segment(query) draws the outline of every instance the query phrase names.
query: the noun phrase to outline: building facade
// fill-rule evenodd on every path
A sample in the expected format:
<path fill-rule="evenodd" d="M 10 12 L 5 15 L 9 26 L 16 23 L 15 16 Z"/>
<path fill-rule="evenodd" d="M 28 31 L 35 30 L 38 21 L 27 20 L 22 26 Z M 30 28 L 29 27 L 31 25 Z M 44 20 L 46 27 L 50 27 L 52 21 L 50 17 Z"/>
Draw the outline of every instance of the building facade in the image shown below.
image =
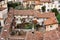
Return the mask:
<path fill-rule="evenodd" d="M 7 8 L 0 8 L 0 15 L 1 21 L 0 19 L 1 26 L 4 26 L 4 22 L 7 17 L 8 8 L 7 10 Z"/>
<path fill-rule="evenodd" d="M 39 10 L 39 8 L 41 12 L 42 11 L 42 7 L 45 6 L 46 8 L 45 7 L 46 12 L 51 11 L 51 9 L 56 8 L 59 12 L 60 10 L 60 1 L 58 0 L 45 0 L 47 1 L 41 0 L 36 0 L 38 1 L 34 0 L 33 1 L 31 0 L 27 0 L 29 1 L 26 0 L 24 1 L 23 2 L 23 6 L 26 8 L 29 3 L 29 6 L 34 5 L 35 5 L 34 10 Z"/>
<path fill-rule="evenodd" d="M 54 13 L 50 12 L 41 13 L 37 11 L 33 10 L 22 10 L 24 11 L 20 10 L 15 10 L 15 8 L 13 13 L 11 10 L 10 13 L 11 11 L 13 15 L 14 12 L 14 17 L 17 18 L 15 20 L 16 24 L 14 25 L 20 24 L 24 22 L 25 23 L 34 23 L 31 21 L 35 21 L 36 22 L 37 21 L 36 25 L 37 24 L 41 25 L 39 26 L 38 30 L 41 30 L 39 28 L 41 27 L 45 28 L 45 31 L 48 31 L 53 30 L 58 28 L 58 22 L 56 18 Z M 52 19 L 52 17 L 53 17 L 53 18 Z M 23 20 L 22 21 L 22 19 L 23 19 Z"/>
<path fill-rule="evenodd" d="M 35 6 L 35 10 L 39 10 L 38 9 L 42 10 L 42 7 L 45 6 L 46 8 L 45 7 L 46 12 L 52 11 L 50 10 L 54 8 L 56 8 L 60 13 L 60 1 L 56 1 L 58 0 L 54 1 L 50 1 L 52 2 L 48 3 L 49 2 L 43 3 L 40 5 Z"/>
<path fill-rule="evenodd" d="M 46 6 L 46 12 L 51 11 L 51 9 L 56 8 L 59 12 L 60 10 L 60 2 L 59 1 L 55 1 L 51 3 L 42 4 L 45 6 Z"/>

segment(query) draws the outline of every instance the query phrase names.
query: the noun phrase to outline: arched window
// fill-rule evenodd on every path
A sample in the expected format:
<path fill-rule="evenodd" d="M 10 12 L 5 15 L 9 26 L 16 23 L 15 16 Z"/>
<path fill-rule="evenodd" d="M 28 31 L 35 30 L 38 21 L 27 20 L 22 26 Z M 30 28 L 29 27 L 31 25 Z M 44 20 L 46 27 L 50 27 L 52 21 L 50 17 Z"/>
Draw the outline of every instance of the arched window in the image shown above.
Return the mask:
<path fill-rule="evenodd" d="M 50 28 L 52 28 L 52 25 L 50 25 Z"/>

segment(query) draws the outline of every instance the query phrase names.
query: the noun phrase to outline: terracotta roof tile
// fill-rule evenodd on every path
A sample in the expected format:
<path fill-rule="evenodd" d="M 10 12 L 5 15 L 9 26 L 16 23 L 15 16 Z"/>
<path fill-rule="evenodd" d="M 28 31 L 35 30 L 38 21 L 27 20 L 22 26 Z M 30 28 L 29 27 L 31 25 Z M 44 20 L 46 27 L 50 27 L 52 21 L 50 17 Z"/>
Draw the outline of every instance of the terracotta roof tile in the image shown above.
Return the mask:
<path fill-rule="evenodd" d="M 1 11 L 5 9 L 7 9 L 2 7 L 1 6 L 0 11 Z"/>
<path fill-rule="evenodd" d="M 46 25 L 57 24 L 58 23 L 57 20 L 47 19 L 48 20 L 44 21 L 45 26 Z"/>
<path fill-rule="evenodd" d="M 14 13 L 16 15 L 32 15 L 32 17 L 35 13 L 35 11 L 31 10 L 15 10 Z"/>
<path fill-rule="evenodd" d="M 40 5 L 42 3 L 39 1 L 35 1 L 35 5 Z"/>
<path fill-rule="evenodd" d="M 33 34 L 30 32 L 28 33 L 27 38 L 26 40 L 59 40 L 60 38 L 59 33 L 60 35 L 60 32 L 56 31 L 58 30 L 51 30 L 53 31 L 44 32 L 46 33 L 42 34 L 39 32 L 35 32 L 35 34 Z"/>
<path fill-rule="evenodd" d="M 52 2 L 49 0 L 23 0 L 24 2 L 31 1 L 35 1 L 46 2 Z"/>
<path fill-rule="evenodd" d="M 39 0 L 22 0 L 25 1 L 41 1 Z"/>
<path fill-rule="evenodd" d="M 39 0 L 42 2 L 50 2 L 50 0 Z"/>
<path fill-rule="evenodd" d="M 28 32 L 26 40 L 42 40 L 43 38 L 42 39 L 42 34 L 39 32 L 35 32 L 33 35 L 32 32 Z"/>
<path fill-rule="evenodd" d="M 29 15 L 32 16 L 30 15 L 37 17 L 55 17 L 55 14 L 51 12 L 44 12 L 42 13 L 35 10 L 13 10 L 15 11 L 10 13 L 14 14 L 13 13 L 16 15 Z"/>
<path fill-rule="evenodd" d="M 56 31 L 58 30 L 51 30 L 53 31 L 46 32 L 44 35 L 44 40 L 59 40 L 60 38 L 58 33 L 60 33 Z"/>
<path fill-rule="evenodd" d="M 3 18 L 0 18 L 0 20 L 3 20 Z"/>
<path fill-rule="evenodd" d="M 27 16 L 27 15 L 36 17 L 37 18 L 47 18 L 46 22 L 45 20 L 44 23 L 46 25 L 58 23 L 56 17 L 55 18 L 55 13 L 49 12 L 42 12 L 42 13 L 35 10 L 13 10 L 15 11 L 11 12 L 12 14 L 17 15 Z"/>
<path fill-rule="evenodd" d="M 49 12 L 45 12 L 41 13 L 38 13 L 36 17 L 41 17 L 46 18 L 55 17 L 55 13 Z"/>

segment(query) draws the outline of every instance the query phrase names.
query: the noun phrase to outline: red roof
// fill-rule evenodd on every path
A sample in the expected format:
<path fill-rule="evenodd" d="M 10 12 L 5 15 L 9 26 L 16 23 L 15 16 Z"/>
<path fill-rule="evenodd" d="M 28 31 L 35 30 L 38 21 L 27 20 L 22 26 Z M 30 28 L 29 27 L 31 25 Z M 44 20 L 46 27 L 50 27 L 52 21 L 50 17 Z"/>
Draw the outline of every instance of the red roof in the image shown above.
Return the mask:
<path fill-rule="evenodd" d="M 3 20 L 3 18 L 0 18 L 0 20 Z"/>
<path fill-rule="evenodd" d="M 59 33 L 60 35 L 60 32 L 56 31 L 58 30 L 51 30 L 53 31 L 46 32 L 44 35 L 44 40 L 59 40 L 60 38 Z"/>
<path fill-rule="evenodd" d="M 47 19 L 48 20 L 44 21 L 44 24 L 47 25 L 57 24 L 58 23 L 57 20 Z"/>
<path fill-rule="evenodd" d="M 28 32 L 26 38 L 26 40 L 43 40 L 43 36 L 42 33 L 36 31 L 36 33 L 35 31 L 33 35 L 32 32 Z"/>
<path fill-rule="evenodd" d="M 35 10 L 15 10 L 12 12 L 11 13 L 15 15 L 28 16 L 33 16 L 37 18 L 47 18 L 46 22 L 45 20 L 44 23 L 46 25 L 54 24 L 58 23 L 56 17 L 55 18 L 55 13 L 49 12 L 42 12 L 42 13 Z"/>
<path fill-rule="evenodd" d="M 52 2 L 49 0 L 40 0 L 40 2 Z"/>
<path fill-rule="evenodd" d="M 34 1 L 45 2 L 51 2 L 51 0 L 22 0 L 25 2 L 30 1 Z"/>
<path fill-rule="evenodd" d="M 2 11 L 7 8 L 2 7 L 1 6 L 0 11 Z"/>

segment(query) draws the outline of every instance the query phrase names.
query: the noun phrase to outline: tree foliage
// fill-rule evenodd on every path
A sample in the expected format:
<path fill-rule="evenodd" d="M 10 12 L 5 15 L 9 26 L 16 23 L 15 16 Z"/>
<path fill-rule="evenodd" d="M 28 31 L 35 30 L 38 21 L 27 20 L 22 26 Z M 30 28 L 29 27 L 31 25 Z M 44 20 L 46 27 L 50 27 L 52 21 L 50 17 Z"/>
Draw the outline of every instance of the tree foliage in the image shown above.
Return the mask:
<path fill-rule="evenodd" d="M 59 24 L 60 24 L 60 15 L 57 9 L 55 8 L 51 9 L 52 12 L 54 12 Z"/>
<path fill-rule="evenodd" d="M 46 8 L 46 6 L 43 6 L 42 8 L 42 12 L 45 12 Z"/>
<path fill-rule="evenodd" d="M 15 8 L 17 6 L 21 5 L 21 2 L 16 2 L 14 3 L 11 1 L 7 3 L 8 10 L 11 8 L 9 7 Z"/>
<path fill-rule="evenodd" d="M 55 13 L 55 15 L 56 17 L 59 13 L 57 9 L 55 8 L 51 9 L 51 11 Z"/>
<path fill-rule="evenodd" d="M 60 14 L 58 14 L 57 17 L 58 22 L 60 25 Z"/>

